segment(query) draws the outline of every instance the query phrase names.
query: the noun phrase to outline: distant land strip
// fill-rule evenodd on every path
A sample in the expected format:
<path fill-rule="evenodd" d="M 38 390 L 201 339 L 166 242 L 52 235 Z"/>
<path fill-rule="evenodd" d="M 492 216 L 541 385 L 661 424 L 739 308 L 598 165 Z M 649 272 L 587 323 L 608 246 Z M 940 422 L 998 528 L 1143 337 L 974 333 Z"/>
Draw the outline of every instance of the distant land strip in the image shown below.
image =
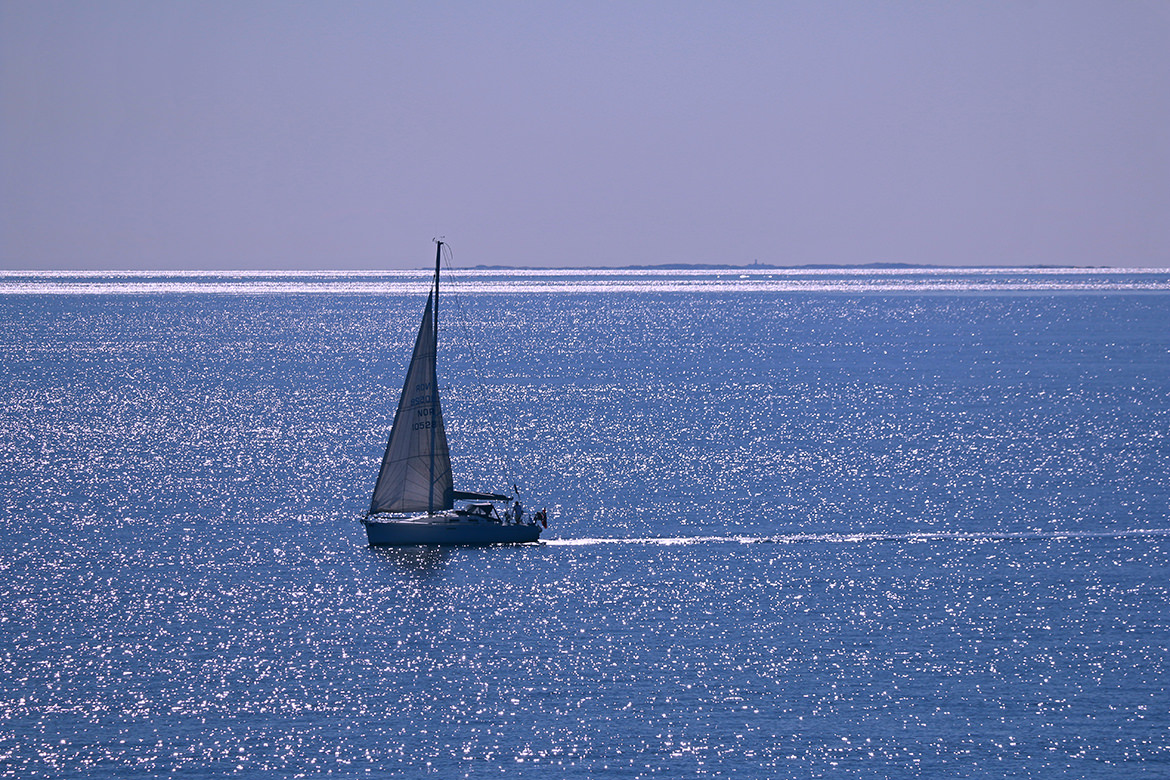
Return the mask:
<path fill-rule="evenodd" d="M 756 262 L 748 264 L 682 263 L 646 264 L 614 266 L 527 266 L 505 265 L 476 265 L 470 267 L 476 270 L 574 270 L 595 271 L 618 270 L 825 270 L 878 269 L 905 270 L 923 269 L 928 270 L 983 270 L 990 268 L 1009 270 L 1092 269 L 1109 269 L 1109 266 L 1095 266 L 1044 264 L 1036 264 L 1016 266 L 1000 266 L 923 264 L 884 262 L 850 264 L 846 263 L 817 263 L 790 265 L 782 265 Z"/>

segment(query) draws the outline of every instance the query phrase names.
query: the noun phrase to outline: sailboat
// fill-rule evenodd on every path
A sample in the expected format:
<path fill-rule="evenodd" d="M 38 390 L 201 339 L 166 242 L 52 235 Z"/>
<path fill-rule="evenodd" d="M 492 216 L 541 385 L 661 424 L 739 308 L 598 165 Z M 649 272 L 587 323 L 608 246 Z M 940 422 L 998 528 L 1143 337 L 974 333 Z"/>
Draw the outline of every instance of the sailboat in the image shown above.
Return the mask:
<path fill-rule="evenodd" d="M 437 240 L 435 272 L 368 513 L 362 519 L 370 546 L 397 545 L 479 545 L 536 542 L 546 521 L 543 511 L 534 515 L 524 510 L 517 495 L 455 490 L 437 383 L 440 265 L 443 242 Z M 502 515 L 496 505 L 502 501 L 506 507 Z"/>

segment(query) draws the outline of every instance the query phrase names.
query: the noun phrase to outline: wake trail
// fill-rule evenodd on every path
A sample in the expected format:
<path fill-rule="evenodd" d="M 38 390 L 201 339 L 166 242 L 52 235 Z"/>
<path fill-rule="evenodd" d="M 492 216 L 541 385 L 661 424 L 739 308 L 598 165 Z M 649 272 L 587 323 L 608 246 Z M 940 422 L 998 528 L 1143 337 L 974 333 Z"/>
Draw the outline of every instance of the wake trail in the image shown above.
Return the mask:
<path fill-rule="evenodd" d="M 651 537 L 554 539 L 545 540 L 545 544 L 553 546 L 644 545 L 669 546 L 728 543 L 749 544 L 772 543 L 778 544 L 813 543 L 921 542 L 940 541 L 963 541 L 984 542 L 1018 540 L 1046 540 L 1113 539 L 1170 536 L 1170 528 L 1155 528 L 1118 531 L 1079 531 L 956 533 L 931 532 L 907 533 L 805 534 L 807 533 L 756 535 Z"/>

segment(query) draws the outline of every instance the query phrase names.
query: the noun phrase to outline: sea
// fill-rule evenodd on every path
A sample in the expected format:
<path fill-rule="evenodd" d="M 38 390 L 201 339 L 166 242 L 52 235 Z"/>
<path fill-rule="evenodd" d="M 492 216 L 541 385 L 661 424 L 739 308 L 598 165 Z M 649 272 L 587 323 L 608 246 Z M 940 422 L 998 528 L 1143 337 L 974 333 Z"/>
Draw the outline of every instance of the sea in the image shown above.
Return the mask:
<path fill-rule="evenodd" d="M 377 273 L 0 273 L 0 778 L 1118 778 L 1170 778 L 1170 272 L 1114 269 L 748 269 L 458 270 L 445 276 L 440 308 L 440 381 L 457 489 L 517 492 L 529 509 L 547 508 L 550 523 L 539 544 L 477 548 L 369 548 L 362 527 L 430 280 L 426 270 Z"/>

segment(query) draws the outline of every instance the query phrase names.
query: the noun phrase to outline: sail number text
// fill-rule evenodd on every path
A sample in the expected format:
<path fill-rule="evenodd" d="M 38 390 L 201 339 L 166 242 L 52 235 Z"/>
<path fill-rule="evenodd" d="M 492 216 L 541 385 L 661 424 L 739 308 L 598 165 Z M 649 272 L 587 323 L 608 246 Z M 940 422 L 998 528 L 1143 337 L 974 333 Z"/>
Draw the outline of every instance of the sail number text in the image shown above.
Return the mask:
<path fill-rule="evenodd" d="M 413 431 L 432 429 L 436 423 L 431 418 L 433 404 L 435 400 L 430 392 L 431 388 L 431 383 L 420 383 L 415 386 L 415 392 L 420 394 L 413 397 L 410 402 L 410 406 L 415 409 L 417 419 L 412 424 Z"/>

